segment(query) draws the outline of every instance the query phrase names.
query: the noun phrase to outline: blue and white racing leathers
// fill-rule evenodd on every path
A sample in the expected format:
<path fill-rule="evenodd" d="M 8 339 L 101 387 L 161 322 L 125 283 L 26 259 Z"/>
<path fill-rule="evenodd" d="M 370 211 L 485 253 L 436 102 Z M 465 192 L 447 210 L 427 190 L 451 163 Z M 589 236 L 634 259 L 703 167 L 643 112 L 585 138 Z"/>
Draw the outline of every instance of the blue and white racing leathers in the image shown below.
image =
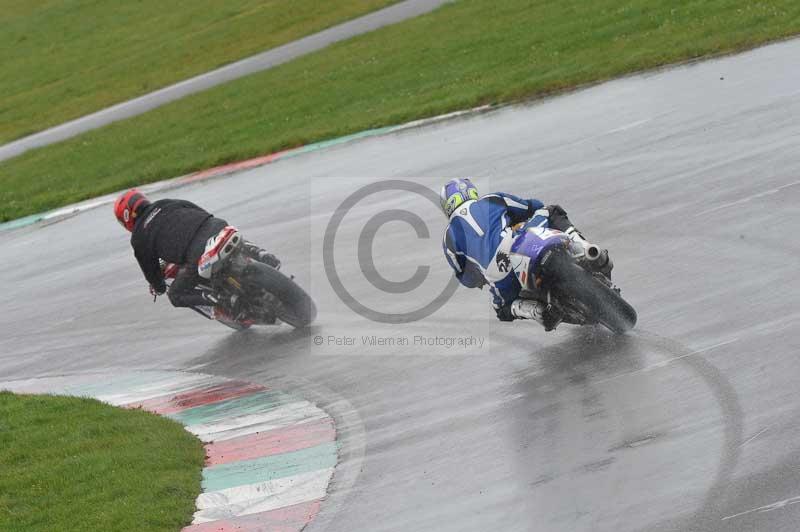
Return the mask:
<path fill-rule="evenodd" d="M 469 288 L 474 288 L 490 284 L 495 310 L 509 305 L 518 297 L 521 287 L 511 267 L 508 254 L 513 240 L 512 226 L 533 218 L 537 211 L 545 206 L 537 199 L 523 199 L 507 193 L 493 193 L 464 203 L 454 211 L 444 235 L 443 246 L 445 255 L 461 284 Z M 548 219 L 546 212 L 530 221 L 535 224 L 540 217 L 542 223 L 546 224 Z"/>

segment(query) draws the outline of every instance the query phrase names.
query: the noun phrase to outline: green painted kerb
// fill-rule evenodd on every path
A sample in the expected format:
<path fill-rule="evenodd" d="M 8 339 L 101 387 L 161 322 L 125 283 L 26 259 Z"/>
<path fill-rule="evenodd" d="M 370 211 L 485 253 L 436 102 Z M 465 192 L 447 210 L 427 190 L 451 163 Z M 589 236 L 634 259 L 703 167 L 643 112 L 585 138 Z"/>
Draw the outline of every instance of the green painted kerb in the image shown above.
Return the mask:
<path fill-rule="evenodd" d="M 334 467 L 337 462 L 337 442 L 329 442 L 317 446 L 292 452 L 279 454 L 256 459 L 209 467 L 204 469 L 202 486 L 205 492 L 221 490 L 234 487 L 265 482 L 272 480 Z"/>

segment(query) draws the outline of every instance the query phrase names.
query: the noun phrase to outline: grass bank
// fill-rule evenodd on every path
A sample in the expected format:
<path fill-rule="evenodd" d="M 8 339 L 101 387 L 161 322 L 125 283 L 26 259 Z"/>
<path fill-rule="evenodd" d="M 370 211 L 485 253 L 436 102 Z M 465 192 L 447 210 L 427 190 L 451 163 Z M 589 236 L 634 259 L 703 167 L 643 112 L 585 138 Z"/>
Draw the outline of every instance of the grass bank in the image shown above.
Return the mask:
<path fill-rule="evenodd" d="M 141 411 L 116 408 L 95 400 L 64 397 L 16 395 L 0 391 L 0 530 L 33 532 L 105 530 L 167 531 L 173 532 L 190 523 L 196 497 L 199 493 L 204 456 L 202 444 L 176 422 Z"/>
<path fill-rule="evenodd" d="M 676 0 L 668 3 L 655 0 L 461 0 L 427 15 L 343 42 L 285 65 L 181 100 L 146 114 L 86 134 L 66 142 L 27 153 L 0 165 L 0 220 L 7 220 L 119 189 L 313 141 L 486 103 L 513 101 L 687 59 L 743 49 L 800 32 L 800 4 L 795 0 Z"/>
<path fill-rule="evenodd" d="M 262 51 L 275 47 L 393 3 L 398 0 L 341 0 L 321 2 L 316 0 L 185 0 L 170 2 L 152 0 L 99 2 L 95 0 L 41 0 L 35 1 L 0 0 L 0 63 L 3 72 L 0 78 L 0 144 L 67 121 Z"/>

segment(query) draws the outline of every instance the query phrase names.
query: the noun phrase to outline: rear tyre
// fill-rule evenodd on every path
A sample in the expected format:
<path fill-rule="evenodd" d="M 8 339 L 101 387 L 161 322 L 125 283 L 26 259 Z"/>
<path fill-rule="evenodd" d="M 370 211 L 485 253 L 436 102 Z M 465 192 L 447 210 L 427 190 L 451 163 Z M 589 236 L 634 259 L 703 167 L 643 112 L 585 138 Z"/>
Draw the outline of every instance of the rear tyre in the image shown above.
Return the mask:
<path fill-rule="evenodd" d="M 619 294 L 596 278 L 569 258 L 562 256 L 557 270 L 557 275 L 559 279 L 558 287 L 559 297 L 574 300 L 591 313 L 591 317 L 615 333 L 622 334 L 632 329 L 636 325 L 637 317 L 635 309 L 622 298 Z"/>
<path fill-rule="evenodd" d="M 248 265 L 243 276 L 243 280 L 247 288 L 246 293 L 248 298 L 263 297 L 263 292 L 267 292 L 276 298 L 280 302 L 274 312 L 280 320 L 296 328 L 302 328 L 308 326 L 315 320 L 317 313 L 315 304 L 309 295 L 291 279 L 275 269 L 265 264 L 253 261 Z"/>

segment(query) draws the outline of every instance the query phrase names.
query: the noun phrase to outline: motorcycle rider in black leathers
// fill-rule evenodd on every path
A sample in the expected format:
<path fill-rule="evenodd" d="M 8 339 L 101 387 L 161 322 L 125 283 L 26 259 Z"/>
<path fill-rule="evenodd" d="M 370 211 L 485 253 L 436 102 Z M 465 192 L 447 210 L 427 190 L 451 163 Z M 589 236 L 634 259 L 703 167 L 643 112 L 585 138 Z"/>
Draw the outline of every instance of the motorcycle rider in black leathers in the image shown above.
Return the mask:
<path fill-rule="evenodd" d="M 116 219 L 131 233 L 131 243 L 137 260 L 153 294 L 162 296 L 167 290 L 162 268 L 162 262 L 178 264 L 179 270 L 169 290 L 168 296 L 174 307 L 212 306 L 230 313 L 234 319 L 240 313 L 235 297 L 231 300 L 222 300 L 218 295 L 197 287 L 201 280 L 198 271 L 198 262 L 204 253 L 207 241 L 229 225 L 226 221 L 215 217 L 200 207 L 186 200 L 162 199 L 151 203 L 142 193 L 135 189 L 131 189 L 120 196 L 114 206 Z M 281 263 L 276 257 L 253 244 L 245 241 L 242 251 L 253 259 L 278 269 Z"/>

